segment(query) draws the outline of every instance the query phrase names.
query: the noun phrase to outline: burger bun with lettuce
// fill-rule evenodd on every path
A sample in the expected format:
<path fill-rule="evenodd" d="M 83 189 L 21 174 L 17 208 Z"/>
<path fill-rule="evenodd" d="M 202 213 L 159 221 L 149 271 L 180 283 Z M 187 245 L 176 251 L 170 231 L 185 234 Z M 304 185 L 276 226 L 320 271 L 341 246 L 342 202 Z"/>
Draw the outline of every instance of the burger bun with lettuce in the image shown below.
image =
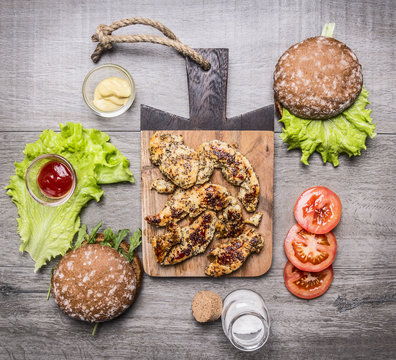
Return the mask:
<path fill-rule="evenodd" d="M 51 293 L 57 304 L 66 314 L 73 318 L 93 323 L 108 321 L 122 314 L 132 305 L 138 293 L 142 279 L 143 270 L 139 258 L 134 251 L 141 241 L 141 233 L 139 229 L 130 239 L 130 243 L 122 239 L 130 232 L 126 229 L 114 234 L 109 227 L 104 234 L 96 234 L 97 229 L 101 226 L 101 222 L 89 236 L 86 232 L 86 227 L 79 231 L 79 238 L 74 246 L 59 262 L 53 272 L 51 280 Z"/>
<path fill-rule="evenodd" d="M 367 136 L 375 137 L 375 127 L 370 116 L 371 110 L 365 108 L 368 103 L 368 92 L 363 85 L 363 79 L 362 68 L 355 53 L 344 43 L 333 38 L 335 23 L 325 24 L 321 36 L 311 37 L 289 47 L 280 57 L 275 67 L 273 85 L 275 104 L 281 116 L 280 120 L 284 125 L 281 139 L 289 144 L 289 149 L 301 148 L 302 154 L 301 161 L 308 166 L 308 158 L 315 151 L 321 154 L 324 163 L 330 162 L 336 167 L 339 163 L 339 154 L 344 153 L 350 156 L 360 155 L 362 149 L 366 149 L 365 142 Z"/>

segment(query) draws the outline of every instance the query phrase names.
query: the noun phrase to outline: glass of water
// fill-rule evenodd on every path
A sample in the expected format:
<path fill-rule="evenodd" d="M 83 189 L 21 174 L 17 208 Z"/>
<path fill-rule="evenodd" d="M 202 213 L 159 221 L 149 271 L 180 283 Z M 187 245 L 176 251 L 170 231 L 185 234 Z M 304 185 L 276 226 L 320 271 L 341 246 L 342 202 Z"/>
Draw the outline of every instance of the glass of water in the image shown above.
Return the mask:
<path fill-rule="evenodd" d="M 234 291 L 227 295 L 223 302 L 222 321 L 223 331 L 234 346 L 239 349 L 245 351 L 253 351 L 262 347 L 268 339 L 270 327 L 270 320 L 268 311 L 262 298 L 259 294 L 251 290 L 242 289 Z"/>

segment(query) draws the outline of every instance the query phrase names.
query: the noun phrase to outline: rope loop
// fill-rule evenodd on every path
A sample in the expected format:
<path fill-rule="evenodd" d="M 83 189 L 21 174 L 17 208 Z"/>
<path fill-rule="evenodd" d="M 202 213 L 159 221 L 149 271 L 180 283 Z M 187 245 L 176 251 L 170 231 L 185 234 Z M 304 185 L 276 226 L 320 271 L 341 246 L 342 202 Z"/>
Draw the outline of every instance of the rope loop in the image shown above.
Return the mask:
<path fill-rule="evenodd" d="M 98 42 L 96 48 L 91 57 L 94 63 L 98 62 L 101 56 L 106 50 L 111 50 L 113 43 L 129 43 L 146 42 L 164 45 L 173 48 L 183 55 L 188 57 L 194 61 L 205 70 L 209 70 L 211 66 L 210 63 L 197 52 L 187 45 L 183 44 L 176 36 L 173 32 L 160 22 L 148 18 L 134 17 L 135 18 L 125 19 L 114 22 L 108 26 L 101 23 L 97 28 L 95 34 L 93 34 L 91 38 L 93 42 Z M 164 36 L 138 34 L 132 35 L 112 35 L 112 32 L 120 28 L 135 24 L 147 25 L 159 30 Z"/>

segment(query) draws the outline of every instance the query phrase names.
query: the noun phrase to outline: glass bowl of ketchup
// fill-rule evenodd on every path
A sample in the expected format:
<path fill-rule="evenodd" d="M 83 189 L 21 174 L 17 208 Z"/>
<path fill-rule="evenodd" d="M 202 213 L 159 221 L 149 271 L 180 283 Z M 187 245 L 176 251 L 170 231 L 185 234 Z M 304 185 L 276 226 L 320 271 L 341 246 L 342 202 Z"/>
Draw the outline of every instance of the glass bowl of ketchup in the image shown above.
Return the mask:
<path fill-rule="evenodd" d="M 64 204 L 74 193 L 76 186 L 77 178 L 74 170 L 70 162 L 60 155 L 54 154 L 44 154 L 34 159 L 29 166 L 25 175 L 25 181 L 27 189 L 31 197 L 42 205 L 51 206 L 56 206 Z"/>

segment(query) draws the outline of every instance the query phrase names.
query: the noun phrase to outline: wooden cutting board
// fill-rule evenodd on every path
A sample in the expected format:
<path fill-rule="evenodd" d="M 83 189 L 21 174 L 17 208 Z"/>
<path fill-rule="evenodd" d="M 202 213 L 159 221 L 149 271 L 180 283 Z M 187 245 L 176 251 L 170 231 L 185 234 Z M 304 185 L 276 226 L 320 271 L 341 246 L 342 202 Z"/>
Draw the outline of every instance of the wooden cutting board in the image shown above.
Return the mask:
<path fill-rule="evenodd" d="M 150 189 L 152 181 L 163 177 L 158 168 L 152 165 L 149 158 L 149 138 L 157 131 L 183 135 L 185 144 L 195 149 L 203 142 L 217 139 L 234 145 L 248 158 L 259 178 L 260 184 L 260 197 L 257 211 L 262 211 L 264 214 L 258 230 L 264 237 L 265 241 L 264 247 L 260 253 L 251 255 L 240 269 L 228 276 L 235 277 L 250 277 L 259 276 L 267 272 L 271 265 L 272 257 L 273 201 L 273 174 L 274 140 L 273 124 L 274 120 L 274 109 L 272 105 L 228 119 L 226 117 L 226 101 L 228 70 L 228 49 L 195 49 L 211 62 L 211 69 L 206 72 L 193 62 L 187 59 L 186 64 L 188 81 L 190 112 L 190 118 L 186 119 L 145 105 L 141 106 L 141 161 L 143 264 L 145 272 L 150 276 L 165 277 L 203 277 L 205 267 L 209 264 L 208 254 L 211 248 L 217 245 L 221 240 L 214 239 L 205 252 L 179 264 L 170 266 L 161 266 L 155 260 L 150 239 L 155 235 L 165 232 L 166 228 L 158 228 L 148 224 L 144 219 L 145 216 L 156 214 L 161 211 L 170 195 L 160 194 Z M 225 186 L 234 197 L 240 189 L 226 182 L 220 171 L 216 169 L 210 182 Z M 178 223 L 182 226 L 189 224 L 189 220 L 185 219 Z M 243 210 L 244 218 L 251 216 Z"/>

